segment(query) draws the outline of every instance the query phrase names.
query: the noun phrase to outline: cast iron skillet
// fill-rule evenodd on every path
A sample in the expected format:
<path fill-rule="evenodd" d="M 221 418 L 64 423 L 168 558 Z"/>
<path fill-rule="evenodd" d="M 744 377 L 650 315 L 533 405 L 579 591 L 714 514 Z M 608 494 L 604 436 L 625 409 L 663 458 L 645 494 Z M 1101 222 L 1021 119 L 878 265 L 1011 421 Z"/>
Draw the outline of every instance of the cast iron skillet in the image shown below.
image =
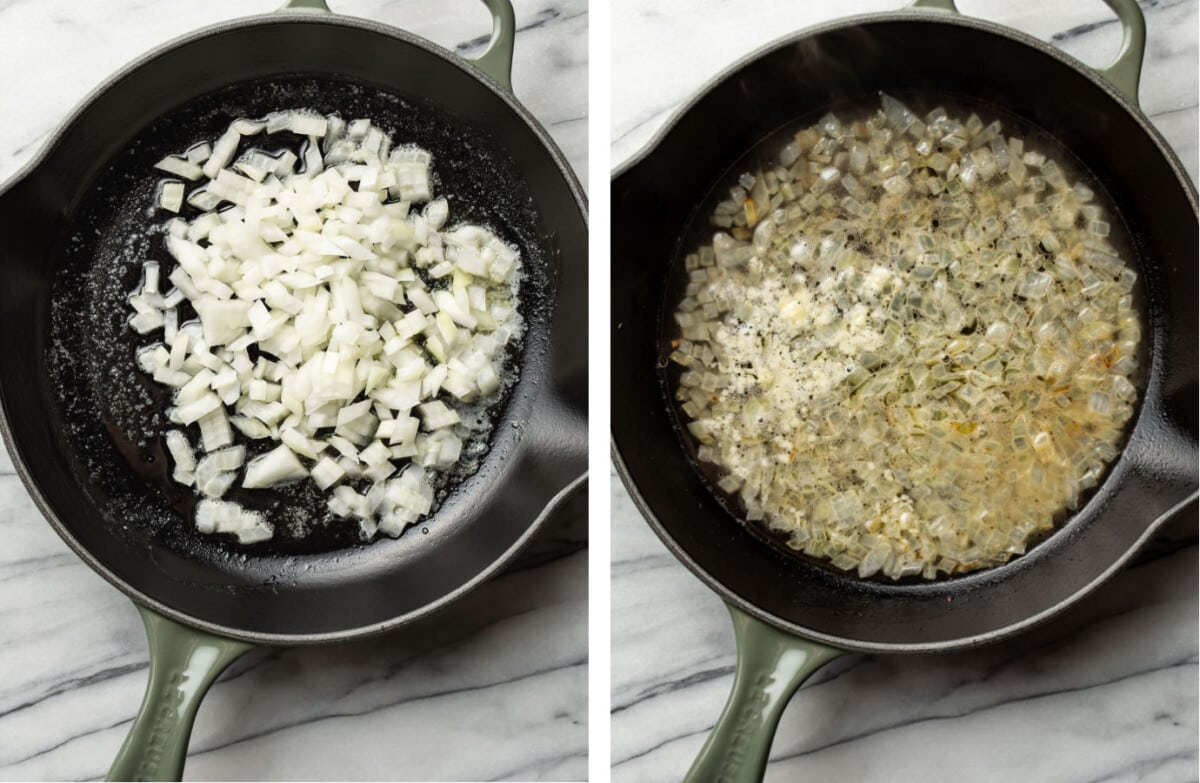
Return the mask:
<path fill-rule="evenodd" d="M 950 0 L 920 0 L 914 10 L 850 18 L 795 34 L 749 56 L 710 83 L 634 161 L 616 173 L 612 182 L 613 268 L 612 395 L 614 460 L 641 512 L 672 552 L 730 605 L 740 645 L 733 695 L 688 780 L 750 781 L 761 778 L 778 718 L 794 690 L 813 670 L 843 651 L 924 652 L 960 649 L 992 642 L 1044 621 L 1090 592 L 1120 568 L 1166 519 L 1196 496 L 1197 480 L 1197 224 L 1195 191 L 1178 161 L 1135 104 L 1145 38 L 1144 20 L 1134 0 L 1107 0 L 1124 25 L 1124 44 L 1114 65 L 1097 73 L 1042 42 L 994 24 L 960 17 Z M 682 260 L 681 243 L 703 200 L 735 162 L 778 129 L 835 106 L 877 104 L 879 90 L 903 94 L 931 90 L 981 99 L 1044 129 L 1080 158 L 1112 196 L 1131 232 L 1149 320 L 1146 385 L 1125 450 L 1088 503 L 1045 542 L 1005 566 L 935 583 L 893 584 L 862 580 L 776 551 L 727 512 L 690 462 L 674 424 L 657 367 L 670 351 L 659 342 L 669 271 Z"/>
<path fill-rule="evenodd" d="M 378 634 L 430 614 L 477 586 L 511 560 L 566 495 L 583 481 L 586 468 L 586 217 L 582 189 L 549 136 L 513 97 L 509 85 L 515 19 L 508 0 L 484 0 L 493 14 L 493 36 L 484 56 L 468 63 L 422 39 L 383 25 L 330 15 L 321 0 L 294 1 L 283 12 L 224 23 L 170 43 L 132 64 L 82 103 L 38 160 L 0 192 L 0 251 L 6 282 L 0 289 L 0 333 L 5 334 L 0 372 L 0 425 L 18 471 L 44 515 L 73 550 L 142 609 L 151 644 L 150 682 L 142 710 L 110 775 L 123 780 L 180 776 L 191 725 L 202 694 L 224 667 L 254 644 L 309 644 Z M 522 249 L 526 272 L 522 309 L 528 327 L 519 356 L 520 379 L 494 413 L 497 423 L 479 471 L 452 490 L 437 513 L 398 539 L 357 546 L 335 536 L 305 551 L 280 543 L 245 551 L 194 533 L 143 478 L 166 458 L 160 443 L 130 438 L 131 412 L 121 404 L 136 395 L 132 343 L 123 344 L 121 292 L 136 286 L 136 266 L 153 248 L 137 232 L 153 199 L 154 161 L 215 135 L 233 118 L 298 106 L 371 118 L 406 142 L 415 142 L 432 151 L 439 192 L 451 194 L 452 218 L 485 222 Z"/>

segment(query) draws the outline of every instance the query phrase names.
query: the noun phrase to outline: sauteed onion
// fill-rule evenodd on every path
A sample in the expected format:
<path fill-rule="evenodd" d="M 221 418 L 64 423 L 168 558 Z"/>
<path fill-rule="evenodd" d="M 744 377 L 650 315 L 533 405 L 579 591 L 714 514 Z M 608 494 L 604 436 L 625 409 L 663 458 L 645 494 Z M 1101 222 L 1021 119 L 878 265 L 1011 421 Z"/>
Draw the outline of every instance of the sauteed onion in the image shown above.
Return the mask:
<path fill-rule="evenodd" d="M 792 547 L 862 576 L 934 578 L 1000 564 L 1019 554 L 1082 502 L 1115 458 L 1138 395 L 1135 384 L 1141 328 L 1133 294 L 1137 277 L 1109 236 L 1120 228 L 1087 184 L 1070 178 L 1066 164 L 974 114 L 962 121 L 939 107 L 920 118 L 902 103 L 884 94 L 880 111 L 850 123 L 830 114 L 796 134 L 767 166 L 742 177 L 710 217 L 718 231 L 711 242 L 686 257 L 687 287 L 674 315 L 681 330 L 670 358 L 682 367 L 676 394 L 701 461 L 718 467 L 720 488 L 738 499 L 748 520 L 763 522 Z"/>

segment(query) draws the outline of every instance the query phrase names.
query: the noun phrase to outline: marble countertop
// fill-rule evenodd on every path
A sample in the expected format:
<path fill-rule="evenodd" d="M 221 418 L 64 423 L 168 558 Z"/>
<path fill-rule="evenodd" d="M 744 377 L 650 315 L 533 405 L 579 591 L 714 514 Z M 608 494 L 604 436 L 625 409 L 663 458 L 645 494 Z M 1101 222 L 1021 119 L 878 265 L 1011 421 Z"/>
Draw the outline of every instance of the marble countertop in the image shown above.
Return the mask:
<path fill-rule="evenodd" d="M 1197 781 L 1197 517 L 1194 508 L 1172 523 L 1136 563 L 1091 597 L 1047 625 L 996 646 L 943 656 L 845 656 L 816 674 L 799 692 L 783 716 L 772 750 L 767 781 L 1080 781 Z M 649 529 L 614 474 L 612 481 L 612 760 L 614 781 L 658 783 L 680 779 L 701 747 L 729 693 L 735 661 L 732 629 L 721 601 L 678 563 Z M 614 167 L 638 151 L 695 90 L 741 56 L 787 32 L 842 15 L 896 9 L 898 0 L 846 0 L 822 3 L 775 0 L 747 3 L 648 0 L 617 4 L 613 11 L 612 156 Z M 1148 57 L 1141 83 L 1142 106 L 1179 155 L 1195 182 L 1197 174 L 1197 0 L 1141 0 L 1149 28 Z M 960 9 L 1052 41 L 1088 64 L 1103 65 L 1120 44 L 1118 26 L 1101 2 L 1040 3 L 1029 0 L 959 0 Z"/>
<path fill-rule="evenodd" d="M 212 690 L 198 714 L 185 776 L 195 780 L 581 780 L 587 775 L 587 552 L 586 493 L 578 493 L 551 522 L 519 562 L 501 577 L 428 622 L 386 637 L 330 647 L 258 651 L 235 663 Z M 34 507 L 5 454 L 0 454 L 0 724 L 0 779 L 102 779 L 127 730 L 145 687 L 148 650 L 134 606 L 69 552 Z M 283 0 L 209 0 L 199 4 L 139 0 L 81 3 L 59 0 L 0 1 L 0 70 L 9 75 L 0 86 L 0 183 L 18 171 L 77 102 L 109 74 L 153 46 L 211 23 L 276 8 Z M 516 1 L 515 93 L 548 128 L 582 179 L 587 173 L 587 5 L 584 0 Z M 336 11 L 398 25 L 461 53 L 473 53 L 490 30 L 490 21 L 477 0 L 448 0 L 433 5 L 385 0 L 330 0 Z"/>

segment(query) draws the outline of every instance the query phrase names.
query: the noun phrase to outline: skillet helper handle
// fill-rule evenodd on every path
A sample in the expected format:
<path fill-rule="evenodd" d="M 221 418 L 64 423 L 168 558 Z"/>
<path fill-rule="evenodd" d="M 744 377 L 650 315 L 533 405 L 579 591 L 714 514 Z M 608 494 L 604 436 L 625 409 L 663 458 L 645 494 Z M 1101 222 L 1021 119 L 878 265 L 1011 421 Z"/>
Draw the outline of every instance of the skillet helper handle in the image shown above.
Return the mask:
<path fill-rule="evenodd" d="M 189 628 L 139 606 L 148 637 L 150 652 L 149 680 L 142 704 L 128 735 L 107 776 L 107 780 L 142 781 L 181 781 L 191 731 L 197 710 L 208 689 L 222 671 L 239 656 L 252 649 L 253 645 Z"/>
<path fill-rule="evenodd" d="M 785 633 L 730 605 L 738 650 L 738 656 L 732 692 L 720 718 L 685 778 L 685 783 L 757 783 L 763 779 L 770 749 L 781 714 L 796 689 L 820 667 L 842 654 L 844 651 Z"/>
<path fill-rule="evenodd" d="M 510 0 L 482 0 L 492 15 L 493 23 L 492 33 L 485 51 L 477 57 L 465 59 L 496 82 L 508 93 L 513 93 L 511 76 L 514 44 L 516 28 L 514 11 Z M 288 0 L 281 10 L 290 11 L 308 11 L 331 12 L 326 0 Z"/>
<path fill-rule="evenodd" d="M 515 14 L 510 0 L 482 0 L 492 14 L 493 22 L 493 30 L 486 50 L 479 57 L 465 59 L 496 82 L 508 93 L 512 94 L 512 67 L 514 44 L 516 31 Z"/>
<path fill-rule="evenodd" d="M 325 0 L 288 0 L 281 10 L 305 11 L 332 12 Z"/>
<path fill-rule="evenodd" d="M 1111 64 L 1094 70 L 1135 106 L 1140 108 L 1138 89 L 1146 46 L 1146 25 L 1143 13 L 1137 4 L 1137 0 L 1103 0 L 1116 14 L 1123 30 L 1123 39 L 1117 55 Z M 955 4 L 955 0 L 914 0 L 909 8 L 941 11 L 954 14 L 960 13 Z"/>

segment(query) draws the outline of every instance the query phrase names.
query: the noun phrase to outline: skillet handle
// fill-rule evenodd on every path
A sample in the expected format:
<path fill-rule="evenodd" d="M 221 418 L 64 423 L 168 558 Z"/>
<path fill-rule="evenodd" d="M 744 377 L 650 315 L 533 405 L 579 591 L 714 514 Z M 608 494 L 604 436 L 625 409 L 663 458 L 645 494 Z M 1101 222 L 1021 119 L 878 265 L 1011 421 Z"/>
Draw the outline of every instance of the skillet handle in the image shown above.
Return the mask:
<path fill-rule="evenodd" d="M 1116 13 L 1123 29 L 1123 37 L 1121 47 L 1114 61 L 1108 66 L 1095 70 L 1110 83 L 1135 106 L 1140 107 L 1138 91 L 1142 66 L 1144 61 L 1146 45 L 1146 25 L 1143 13 L 1135 0 L 1104 0 Z"/>
<path fill-rule="evenodd" d="M 510 0 L 482 0 L 492 14 L 493 20 L 493 30 L 486 50 L 477 57 L 466 60 L 495 81 L 508 92 L 512 94 L 512 67 L 514 43 L 516 31 L 515 14 Z"/>
<path fill-rule="evenodd" d="M 181 780 L 191 731 L 198 707 L 211 684 L 228 665 L 254 646 L 249 644 L 189 628 L 139 606 L 149 641 L 150 653 L 149 681 L 142 704 L 128 735 L 107 776 L 107 780 L 144 781 Z"/>
<path fill-rule="evenodd" d="M 822 666 L 845 652 L 783 632 L 728 604 L 732 618 L 738 647 L 738 657 L 732 692 L 721 716 L 683 783 L 757 783 L 763 779 L 771 745 L 782 712 L 799 685 Z"/>
<path fill-rule="evenodd" d="M 479 57 L 465 59 L 496 82 L 509 93 L 513 93 L 511 76 L 514 44 L 516 29 L 514 11 L 510 0 L 482 0 L 491 13 L 493 21 L 493 30 L 486 49 Z M 331 12 L 326 0 L 287 0 L 281 11 L 304 11 Z"/>
<path fill-rule="evenodd" d="M 1117 55 L 1109 66 L 1093 69 L 1105 79 L 1135 106 L 1140 108 L 1138 89 L 1146 46 L 1146 27 L 1144 15 L 1135 0 L 1103 0 L 1116 14 L 1123 30 L 1123 40 Z M 910 8 L 934 10 L 956 14 L 960 13 L 955 4 L 955 0 L 914 0 Z"/>

